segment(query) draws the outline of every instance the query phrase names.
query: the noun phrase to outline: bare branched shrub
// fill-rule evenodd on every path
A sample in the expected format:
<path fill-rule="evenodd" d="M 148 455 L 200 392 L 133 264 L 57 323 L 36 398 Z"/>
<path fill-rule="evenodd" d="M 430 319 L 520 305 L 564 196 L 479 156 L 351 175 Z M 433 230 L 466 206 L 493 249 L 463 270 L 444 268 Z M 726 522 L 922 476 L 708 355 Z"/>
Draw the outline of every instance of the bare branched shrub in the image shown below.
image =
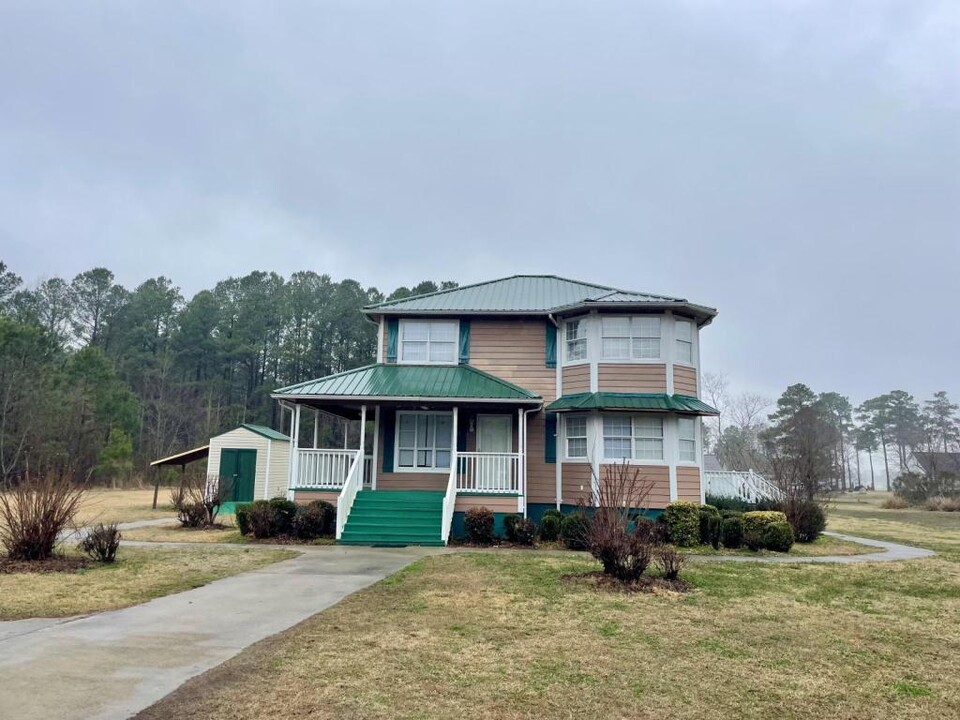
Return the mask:
<path fill-rule="evenodd" d="M 54 553 L 64 530 L 72 527 L 85 493 L 85 487 L 50 477 L 32 478 L 26 477 L 14 485 L 6 485 L 0 493 L 0 540 L 11 560 L 39 561 L 49 559 Z"/>
<path fill-rule="evenodd" d="M 665 580 L 676 580 L 686 560 L 686 556 L 679 552 L 673 546 L 665 545 L 658 548 L 656 560 Z"/>
<path fill-rule="evenodd" d="M 650 532 L 649 524 L 640 520 L 647 505 L 647 499 L 653 487 L 653 481 L 641 472 L 640 468 L 624 461 L 616 464 L 603 465 L 596 492 L 596 504 L 587 530 L 586 545 L 588 550 L 603 565 L 603 572 L 625 583 L 635 582 L 643 575 L 653 558 L 655 533 Z"/>
<path fill-rule="evenodd" d="M 192 473 L 185 476 L 180 485 L 171 489 L 171 503 L 177 512 L 178 519 L 184 527 L 200 528 L 214 525 L 222 503 L 232 495 L 233 479 L 227 476 L 207 475 L 200 473 Z"/>
<path fill-rule="evenodd" d="M 79 549 L 94 560 L 104 563 L 114 563 L 121 539 L 121 534 L 116 523 L 104 524 L 100 523 L 90 529 L 78 545 Z"/>

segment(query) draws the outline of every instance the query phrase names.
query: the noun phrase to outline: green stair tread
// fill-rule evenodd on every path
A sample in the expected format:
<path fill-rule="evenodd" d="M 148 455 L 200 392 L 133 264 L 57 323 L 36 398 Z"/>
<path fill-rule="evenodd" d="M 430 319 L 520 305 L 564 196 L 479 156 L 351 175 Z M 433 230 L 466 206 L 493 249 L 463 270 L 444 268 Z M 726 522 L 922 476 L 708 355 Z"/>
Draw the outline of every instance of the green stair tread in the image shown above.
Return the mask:
<path fill-rule="evenodd" d="M 444 493 L 436 491 L 413 491 L 363 490 L 356 496 L 339 542 L 343 544 L 389 546 L 399 547 L 409 545 L 442 546 L 441 531 L 442 513 Z"/>

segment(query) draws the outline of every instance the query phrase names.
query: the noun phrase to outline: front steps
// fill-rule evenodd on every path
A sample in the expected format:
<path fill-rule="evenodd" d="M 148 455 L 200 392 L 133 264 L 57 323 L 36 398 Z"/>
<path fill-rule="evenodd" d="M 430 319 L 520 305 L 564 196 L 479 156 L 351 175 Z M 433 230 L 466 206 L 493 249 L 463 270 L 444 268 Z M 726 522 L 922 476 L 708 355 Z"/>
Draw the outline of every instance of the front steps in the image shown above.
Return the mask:
<path fill-rule="evenodd" d="M 441 531 L 444 493 L 437 491 L 382 491 L 362 490 L 357 495 L 340 539 L 340 544 L 391 546 L 419 545 L 426 546 L 442 546 Z"/>

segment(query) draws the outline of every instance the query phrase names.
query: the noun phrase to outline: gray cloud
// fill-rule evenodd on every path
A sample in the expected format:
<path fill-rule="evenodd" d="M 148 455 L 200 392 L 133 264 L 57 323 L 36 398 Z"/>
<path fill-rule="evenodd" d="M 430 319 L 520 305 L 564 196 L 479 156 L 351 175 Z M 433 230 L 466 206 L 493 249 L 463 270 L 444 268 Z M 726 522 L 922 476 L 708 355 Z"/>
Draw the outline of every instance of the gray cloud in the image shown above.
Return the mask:
<path fill-rule="evenodd" d="M 632 288 L 680 295 L 720 308 L 721 316 L 704 334 L 705 363 L 729 372 L 736 384 L 775 393 L 795 380 L 848 393 L 856 400 L 900 385 L 923 396 L 941 387 L 960 397 L 956 368 L 960 341 L 953 315 L 960 304 L 960 10 L 950 2 L 633 3 L 559 2 L 350 2 L 338 3 L 106 4 L 4 3 L 0 15 L 0 238 L 3 260 L 29 280 L 107 264 L 128 286 L 162 273 L 190 293 L 251 269 L 315 269 L 388 289 L 429 277 L 470 281 L 519 272 L 550 272 Z"/>

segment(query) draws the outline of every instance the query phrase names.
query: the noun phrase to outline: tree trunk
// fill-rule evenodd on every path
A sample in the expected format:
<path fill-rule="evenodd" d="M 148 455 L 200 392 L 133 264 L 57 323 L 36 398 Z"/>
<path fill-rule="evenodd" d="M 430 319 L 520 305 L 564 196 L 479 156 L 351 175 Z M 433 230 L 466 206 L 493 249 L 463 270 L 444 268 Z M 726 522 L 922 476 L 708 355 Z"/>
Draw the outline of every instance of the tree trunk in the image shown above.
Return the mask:
<path fill-rule="evenodd" d="M 868 452 L 869 463 L 870 467 L 871 487 L 871 491 L 876 491 L 875 480 L 874 468 L 873 461 L 873 453 L 872 448 Z"/>
<path fill-rule="evenodd" d="M 886 477 L 886 488 L 889 492 L 891 488 L 891 479 L 889 469 L 889 463 L 887 445 L 885 436 L 881 434 L 881 442 L 883 453 L 884 462 Z"/>

